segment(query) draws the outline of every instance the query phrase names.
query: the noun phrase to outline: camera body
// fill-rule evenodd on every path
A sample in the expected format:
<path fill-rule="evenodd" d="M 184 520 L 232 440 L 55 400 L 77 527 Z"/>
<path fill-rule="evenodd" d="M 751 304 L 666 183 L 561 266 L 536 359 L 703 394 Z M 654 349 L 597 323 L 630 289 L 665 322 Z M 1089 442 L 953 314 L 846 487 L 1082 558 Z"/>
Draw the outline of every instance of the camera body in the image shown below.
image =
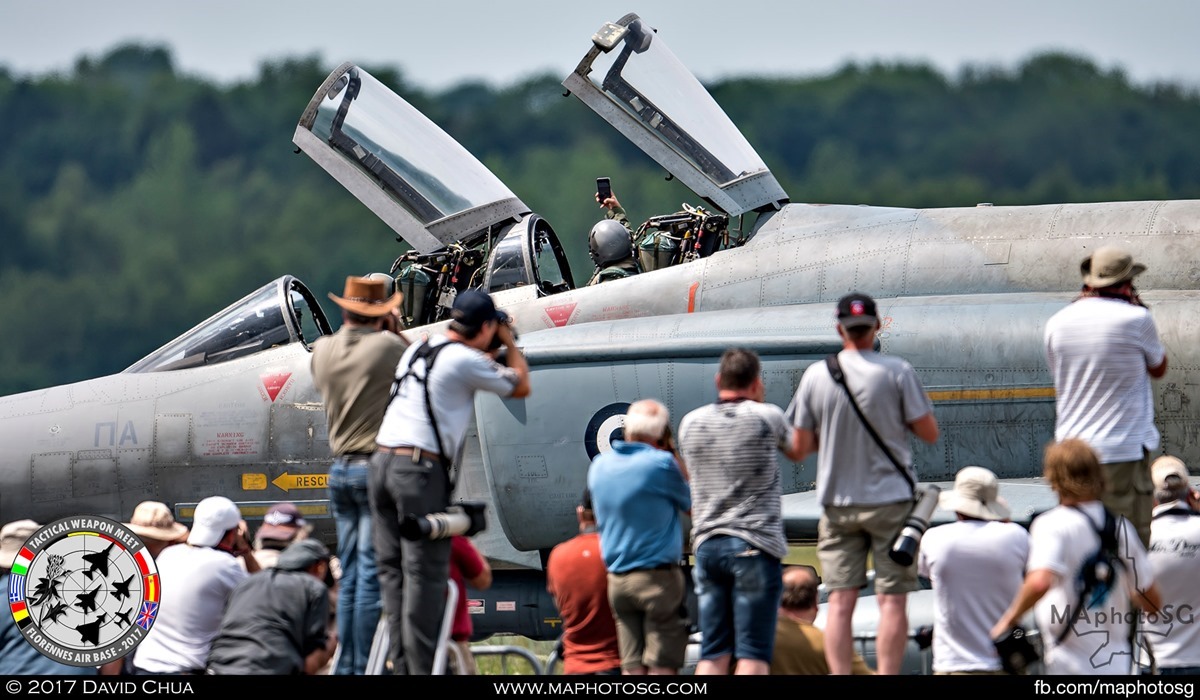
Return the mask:
<path fill-rule="evenodd" d="M 933 513 L 938 503 L 940 488 L 933 485 L 926 484 L 917 486 L 914 505 L 889 553 L 890 558 L 899 565 L 907 567 L 913 563 L 922 537 L 928 527 Z"/>
<path fill-rule="evenodd" d="M 421 516 L 407 514 L 400 526 L 400 535 L 409 540 L 429 540 L 442 539 L 457 535 L 471 536 L 486 529 L 486 502 L 463 501 L 450 506 L 443 513 L 432 513 Z"/>

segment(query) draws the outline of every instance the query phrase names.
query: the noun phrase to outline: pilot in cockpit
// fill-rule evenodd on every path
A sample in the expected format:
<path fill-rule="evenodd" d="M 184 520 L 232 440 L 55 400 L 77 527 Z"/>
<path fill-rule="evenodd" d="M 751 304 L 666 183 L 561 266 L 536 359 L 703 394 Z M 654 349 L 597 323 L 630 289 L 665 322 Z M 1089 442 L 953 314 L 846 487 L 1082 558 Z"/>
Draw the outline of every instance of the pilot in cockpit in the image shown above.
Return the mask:
<path fill-rule="evenodd" d="M 640 273 L 641 269 L 637 260 L 632 231 L 629 225 L 625 212 L 614 195 L 610 190 L 602 200 L 601 192 L 596 194 L 596 201 L 607 210 L 604 219 L 595 224 L 589 233 L 588 240 L 590 254 L 596 269 L 588 283 L 589 286 L 611 280 L 620 279 Z"/>

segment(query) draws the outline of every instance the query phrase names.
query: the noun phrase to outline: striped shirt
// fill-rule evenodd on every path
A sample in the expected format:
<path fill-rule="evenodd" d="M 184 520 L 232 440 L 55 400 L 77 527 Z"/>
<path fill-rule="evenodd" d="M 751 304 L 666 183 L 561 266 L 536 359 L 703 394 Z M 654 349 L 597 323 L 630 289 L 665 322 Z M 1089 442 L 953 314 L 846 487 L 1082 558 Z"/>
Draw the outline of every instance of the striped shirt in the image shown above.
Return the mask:
<path fill-rule="evenodd" d="M 1044 338 L 1046 355 L 1056 392 L 1056 440 L 1079 438 L 1089 443 L 1097 453 L 1102 464 L 1142 459 L 1143 449 L 1154 450 L 1159 446 L 1159 433 L 1154 424 L 1153 398 L 1147 367 L 1159 366 L 1166 355 L 1148 309 L 1120 300 L 1095 297 L 1077 300 L 1047 320 Z"/>
<path fill-rule="evenodd" d="M 680 450 L 689 471 L 692 497 L 692 551 L 696 551 L 706 538 L 716 535 L 727 535 L 739 538 L 767 553 L 781 559 L 788 553 L 781 517 L 781 476 L 775 453 L 787 447 L 791 431 L 781 408 L 775 405 L 746 400 L 705 405 L 687 414 L 680 423 Z"/>

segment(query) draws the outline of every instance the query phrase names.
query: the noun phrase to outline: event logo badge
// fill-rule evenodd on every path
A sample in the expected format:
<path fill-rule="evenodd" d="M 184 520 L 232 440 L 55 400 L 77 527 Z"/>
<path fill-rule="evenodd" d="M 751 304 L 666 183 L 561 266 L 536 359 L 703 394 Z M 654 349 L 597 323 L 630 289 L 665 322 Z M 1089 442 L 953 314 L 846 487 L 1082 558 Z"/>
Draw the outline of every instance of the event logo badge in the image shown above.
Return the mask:
<path fill-rule="evenodd" d="M 12 566 L 7 595 L 11 613 L 24 638 L 44 655 L 65 664 L 83 667 L 97 666 L 126 656 L 143 640 L 154 622 L 160 601 L 159 578 L 155 563 L 139 537 L 120 523 L 93 515 L 63 518 L 40 528 L 24 543 Z"/>

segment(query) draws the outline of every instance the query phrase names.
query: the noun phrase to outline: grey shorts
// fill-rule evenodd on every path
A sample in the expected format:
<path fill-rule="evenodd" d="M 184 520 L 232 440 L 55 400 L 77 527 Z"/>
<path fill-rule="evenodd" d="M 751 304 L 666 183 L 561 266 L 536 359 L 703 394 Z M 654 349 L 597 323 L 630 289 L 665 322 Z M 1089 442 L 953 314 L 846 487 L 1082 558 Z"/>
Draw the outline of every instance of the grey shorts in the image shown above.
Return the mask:
<path fill-rule="evenodd" d="M 821 568 L 821 577 L 828 590 L 863 588 L 867 583 L 868 554 L 871 558 L 875 571 L 875 592 L 886 594 L 907 593 L 918 589 L 917 566 L 915 562 L 906 568 L 896 564 L 887 554 L 911 510 L 913 501 L 906 500 L 899 503 L 870 506 L 826 506 L 819 522 L 817 555 Z"/>

